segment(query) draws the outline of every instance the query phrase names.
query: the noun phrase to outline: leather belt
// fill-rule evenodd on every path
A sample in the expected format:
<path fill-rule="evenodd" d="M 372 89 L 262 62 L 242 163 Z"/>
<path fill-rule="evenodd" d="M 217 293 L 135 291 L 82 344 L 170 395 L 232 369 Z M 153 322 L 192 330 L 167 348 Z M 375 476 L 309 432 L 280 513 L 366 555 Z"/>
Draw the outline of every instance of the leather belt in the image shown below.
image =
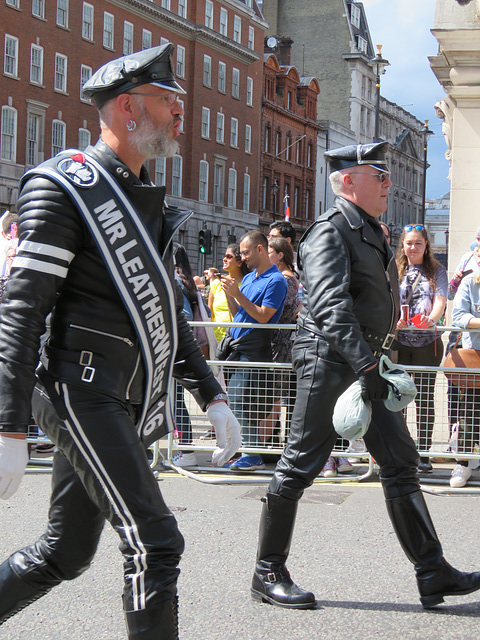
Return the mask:
<path fill-rule="evenodd" d="M 392 344 L 395 339 L 395 334 L 391 333 L 384 334 L 380 334 L 368 328 L 362 328 L 362 333 L 364 338 L 369 345 L 374 356 L 378 357 L 390 349 Z M 322 334 L 309 330 L 302 326 L 297 325 L 296 330 L 296 335 L 305 336 L 315 339 L 326 340 Z"/>

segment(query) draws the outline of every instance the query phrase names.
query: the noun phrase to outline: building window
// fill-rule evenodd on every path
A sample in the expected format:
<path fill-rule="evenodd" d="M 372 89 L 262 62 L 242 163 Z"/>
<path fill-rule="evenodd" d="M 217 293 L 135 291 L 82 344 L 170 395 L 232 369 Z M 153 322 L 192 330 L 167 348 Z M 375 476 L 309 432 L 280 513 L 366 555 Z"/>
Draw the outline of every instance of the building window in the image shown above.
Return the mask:
<path fill-rule="evenodd" d="M 206 0 L 205 9 L 205 26 L 211 29 L 213 29 L 213 2 L 210 0 Z"/>
<path fill-rule="evenodd" d="M 292 139 L 290 135 L 287 135 L 286 138 L 286 147 L 285 152 L 286 160 L 288 161 L 292 160 L 291 159 Z"/>
<path fill-rule="evenodd" d="M 133 24 L 127 21 L 124 21 L 124 25 L 123 48 L 123 55 L 130 55 L 133 51 L 133 38 L 134 28 Z"/>
<path fill-rule="evenodd" d="M 66 131 L 66 127 L 65 123 L 59 120 L 53 120 L 52 125 L 52 150 L 51 155 L 54 156 L 61 151 L 65 149 Z"/>
<path fill-rule="evenodd" d="M 178 14 L 180 17 L 187 18 L 187 0 L 178 0 Z"/>
<path fill-rule="evenodd" d="M 247 83 L 246 102 L 247 106 L 253 106 L 253 80 L 251 77 L 247 77 Z"/>
<path fill-rule="evenodd" d="M 183 160 L 180 155 L 174 155 L 172 163 L 172 195 L 174 196 L 181 197 L 182 193 L 182 170 Z"/>
<path fill-rule="evenodd" d="M 296 164 L 299 165 L 300 165 L 301 161 L 301 149 L 302 145 L 301 138 L 298 138 L 296 144 Z"/>
<path fill-rule="evenodd" d="M 239 98 L 240 90 L 240 72 L 237 68 L 233 68 L 232 71 L 232 97 L 237 99 Z"/>
<path fill-rule="evenodd" d="M 244 175 L 244 180 L 243 203 L 243 210 L 247 212 L 249 211 L 250 207 L 250 175 L 246 173 Z"/>
<path fill-rule="evenodd" d="M 68 20 L 69 4 L 69 0 L 57 0 L 57 7 L 56 24 L 61 27 L 68 28 Z"/>
<path fill-rule="evenodd" d="M 32 44 L 31 47 L 30 74 L 30 82 L 35 84 L 42 85 L 43 81 L 43 47 Z"/>
<path fill-rule="evenodd" d="M 265 129 L 264 148 L 264 152 L 266 153 L 270 153 L 270 127 L 266 126 Z"/>
<path fill-rule="evenodd" d="M 312 144 L 310 143 L 307 148 L 307 165 L 310 169 L 312 166 Z"/>
<path fill-rule="evenodd" d="M 209 139 L 210 135 L 210 109 L 206 107 L 202 107 L 202 117 L 201 132 L 201 136 L 204 138 Z"/>
<path fill-rule="evenodd" d="M 11 7 L 14 8 L 18 9 L 20 8 L 19 4 L 19 0 L 6 0 L 6 5 Z"/>
<path fill-rule="evenodd" d="M 364 53 L 366 56 L 368 48 L 368 44 L 366 40 L 358 34 L 357 39 L 357 48 L 358 48 L 360 52 Z"/>
<path fill-rule="evenodd" d="M 104 12 L 103 37 L 103 46 L 108 49 L 113 49 L 114 45 L 114 15 L 108 12 Z"/>
<path fill-rule="evenodd" d="M 6 106 L 2 106 L 1 133 L 1 149 L 0 156 L 2 160 L 14 162 L 16 161 L 16 149 L 17 127 L 17 113 L 16 109 Z"/>
<path fill-rule="evenodd" d="M 203 85 L 207 87 L 211 87 L 211 66 L 212 60 L 210 56 L 208 55 L 204 55 L 203 74 Z"/>
<path fill-rule="evenodd" d="M 373 84 L 371 79 L 369 79 L 368 82 L 368 99 L 371 103 L 372 99 L 372 84 Z"/>
<path fill-rule="evenodd" d="M 82 91 L 84 84 L 88 81 L 92 74 L 92 68 L 89 66 L 81 64 L 80 91 L 80 98 L 81 100 L 86 102 L 90 102 L 90 99 L 86 98 L 85 99 L 82 95 Z"/>
<path fill-rule="evenodd" d="M 237 148 L 238 148 L 238 119 L 232 117 L 231 120 L 231 129 L 230 146 Z"/>
<path fill-rule="evenodd" d="M 234 168 L 230 168 L 228 174 L 228 208 L 236 208 L 237 190 L 237 172 Z"/>
<path fill-rule="evenodd" d="M 248 44 L 247 45 L 249 49 L 254 50 L 254 39 L 255 33 L 254 28 L 253 26 L 249 26 Z"/>
<path fill-rule="evenodd" d="M 279 156 L 281 149 L 281 135 L 280 131 L 277 131 L 276 133 L 275 146 L 275 156 Z"/>
<path fill-rule="evenodd" d="M 224 125 L 225 117 L 223 113 L 218 112 L 217 115 L 216 137 L 216 142 L 219 143 L 224 143 Z"/>
<path fill-rule="evenodd" d="M 224 164 L 215 164 L 214 171 L 214 204 L 219 205 L 223 205 L 224 203 Z"/>
<path fill-rule="evenodd" d="M 161 0 L 161 7 L 165 9 L 170 10 L 170 0 Z"/>
<path fill-rule="evenodd" d="M 41 125 L 41 117 L 35 114 L 28 114 L 27 123 L 27 140 L 26 165 L 34 166 L 39 163 L 39 144 Z"/>
<path fill-rule="evenodd" d="M 45 14 L 45 1 L 43 0 L 32 0 L 32 15 L 43 19 Z"/>
<path fill-rule="evenodd" d="M 17 77 L 18 71 L 18 40 L 15 36 L 5 35 L 5 44 L 4 67 L 4 73 L 11 76 Z"/>
<path fill-rule="evenodd" d="M 209 163 L 204 160 L 200 160 L 199 177 L 199 200 L 203 202 L 208 202 L 208 185 L 209 167 Z"/>
<path fill-rule="evenodd" d="M 251 134 L 252 130 L 251 125 L 247 124 L 246 123 L 245 134 L 245 152 L 247 153 L 251 153 Z"/>
<path fill-rule="evenodd" d="M 226 92 L 226 63 L 220 61 L 218 64 L 218 91 L 225 94 Z"/>
<path fill-rule="evenodd" d="M 183 117 L 178 128 L 179 132 L 182 133 L 184 132 L 184 122 Z M 184 106 L 184 102 L 182 99 L 178 98 L 177 99 L 179 105 L 180 105 L 183 112 L 185 111 Z"/>
<path fill-rule="evenodd" d="M 359 28 L 360 28 L 360 21 L 361 13 L 359 7 L 355 6 L 352 1 L 352 3 L 350 3 L 351 15 L 351 22 L 354 27 Z"/>
<path fill-rule="evenodd" d="M 220 10 L 220 27 L 219 31 L 221 35 L 226 36 L 228 35 L 228 10 L 222 7 Z"/>
<path fill-rule="evenodd" d="M 148 49 L 152 47 L 152 32 L 146 29 L 142 29 L 142 48 L 143 50 Z"/>
<path fill-rule="evenodd" d="M 155 186 L 165 186 L 166 180 L 166 157 L 157 157 L 155 160 Z"/>
<path fill-rule="evenodd" d="M 241 43 L 241 18 L 235 14 L 234 19 L 234 27 L 233 40 L 236 42 Z"/>
<path fill-rule="evenodd" d="M 79 128 L 78 139 L 78 149 L 82 151 L 87 148 L 90 144 L 91 140 L 91 132 L 87 129 L 83 128 Z"/>
<path fill-rule="evenodd" d="M 54 89 L 61 92 L 66 93 L 67 85 L 67 56 L 57 53 L 55 55 L 55 70 Z"/>
<path fill-rule="evenodd" d="M 293 92 L 289 91 L 287 93 L 287 109 L 291 111 L 292 109 L 292 93 Z"/>
<path fill-rule="evenodd" d="M 185 48 L 181 45 L 177 45 L 176 50 L 176 73 L 177 77 L 181 78 L 185 78 Z"/>
<path fill-rule="evenodd" d="M 93 41 L 94 7 L 90 4 L 85 2 L 83 3 L 82 26 L 82 37 L 87 40 Z"/>
<path fill-rule="evenodd" d="M 245 0 L 245 3 L 247 7 L 248 8 L 252 9 L 253 7 L 253 0 Z"/>
<path fill-rule="evenodd" d="M 300 202 L 300 188 L 297 186 L 295 186 L 294 191 L 293 215 L 295 218 L 298 217 L 298 209 Z"/>

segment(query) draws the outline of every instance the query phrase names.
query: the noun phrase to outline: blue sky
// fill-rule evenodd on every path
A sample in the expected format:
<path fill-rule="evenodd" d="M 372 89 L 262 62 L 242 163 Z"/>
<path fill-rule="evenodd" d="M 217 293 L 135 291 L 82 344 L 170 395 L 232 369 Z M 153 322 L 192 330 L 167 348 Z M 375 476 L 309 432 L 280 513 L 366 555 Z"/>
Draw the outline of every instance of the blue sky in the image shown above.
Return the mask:
<path fill-rule="evenodd" d="M 438 43 L 429 30 L 433 28 L 434 18 L 435 0 L 362 0 L 364 6 L 373 44 L 383 44 L 382 55 L 391 62 L 381 80 L 381 93 L 385 98 L 402 106 L 421 121 L 429 119 L 429 127 L 434 133 L 428 144 L 428 160 L 430 167 L 427 172 L 426 197 L 439 197 L 450 190 L 450 182 L 447 177 L 449 167 L 445 157 L 446 146 L 441 130 L 442 121 L 435 115 L 434 104 L 445 96 L 445 92 L 430 68 L 428 56 L 437 55 Z"/>

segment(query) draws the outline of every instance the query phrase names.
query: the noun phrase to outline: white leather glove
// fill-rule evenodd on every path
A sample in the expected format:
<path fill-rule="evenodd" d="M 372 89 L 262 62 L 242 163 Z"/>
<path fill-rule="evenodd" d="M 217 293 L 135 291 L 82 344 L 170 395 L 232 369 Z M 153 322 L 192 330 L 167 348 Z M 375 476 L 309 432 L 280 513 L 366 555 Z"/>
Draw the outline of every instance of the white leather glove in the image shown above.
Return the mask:
<path fill-rule="evenodd" d="M 18 488 L 22 479 L 28 460 L 28 447 L 25 439 L 16 438 L 0 435 L 0 498 L 6 500 L 12 496 Z"/>
<path fill-rule="evenodd" d="M 214 428 L 217 442 L 217 446 L 212 456 L 212 461 L 215 466 L 222 466 L 234 455 L 241 445 L 241 429 L 240 424 L 231 410 L 225 402 L 216 402 L 208 407 L 206 412 L 209 420 Z"/>

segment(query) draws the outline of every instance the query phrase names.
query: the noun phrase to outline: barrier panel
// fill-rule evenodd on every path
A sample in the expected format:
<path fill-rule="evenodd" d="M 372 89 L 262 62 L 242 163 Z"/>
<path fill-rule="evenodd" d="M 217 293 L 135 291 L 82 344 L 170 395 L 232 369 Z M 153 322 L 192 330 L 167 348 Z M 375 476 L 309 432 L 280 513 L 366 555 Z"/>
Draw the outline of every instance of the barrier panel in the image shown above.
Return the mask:
<path fill-rule="evenodd" d="M 462 378 L 454 382 L 462 386 L 456 386 L 448 380 L 449 374 L 458 373 L 459 369 L 447 369 L 443 367 L 405 367 L 415 380 L 418 390 L 416 402 L 410 404 L 405 412 L 406 424 L 417 446 L 420 456 L 442 459 L 460 457 L 468 460 L 472 468 L 480 465 L 480 369 L 462 369 Z M 288 438 L 290 420 L 295 398 L 296 381 L 290 363 L 230 362 L 207 361 L 217 370 L 221 368 L 229 393 L 231 407 L 244 427 L 244 443 L 240 451 L 249 454 L 261 454 L 269 462 L 276 462 Z M 177 430 L 168 436 L 166 447 L 166 463 L 180 473 L 211 483 L 237 482 L 254 483 L 269 482 L 272 470 L 249 471 L 248 476 L 225 469 L 213 468 L 209 462 L 216 443 L 209 421 L 189 393 L 176 384 Z M 339 482 L 357 481 L 369 477 L 374 469 L 374 462 L 368 453 L 354 450 L 346 451 L 350 443 L 339 438 L 332 453 L 336 457 L 346 457 L 367 463 L 367 467 L 355 468 L 354 473 L 344 474 L 325 480 Z M 196 452 L 199 464 L 193 469 L 177 467 L 173 459 L 180 451 L 188 453 Z M 33 445 L 48 443 L 45 437 L 31 431 L 27 440 Z M 234 326 L 233 323 L 192 322 L 192 326 Z M 160 448 L 165 449 L 165 441 L 153 447 L 152 467 L 156 464 Z M 33 460 L 47 471 L 51 461 Z M 296 325 L 274 325 L 274 329 L 291 330 Z M 272 325 L 250 325 L 256 328 L 272 328 Z M 441 331 L 456 331 L 454 327 L 441 327 Z M 242 388 L 248 378 L 248 390 L 245 395 Z"/>

